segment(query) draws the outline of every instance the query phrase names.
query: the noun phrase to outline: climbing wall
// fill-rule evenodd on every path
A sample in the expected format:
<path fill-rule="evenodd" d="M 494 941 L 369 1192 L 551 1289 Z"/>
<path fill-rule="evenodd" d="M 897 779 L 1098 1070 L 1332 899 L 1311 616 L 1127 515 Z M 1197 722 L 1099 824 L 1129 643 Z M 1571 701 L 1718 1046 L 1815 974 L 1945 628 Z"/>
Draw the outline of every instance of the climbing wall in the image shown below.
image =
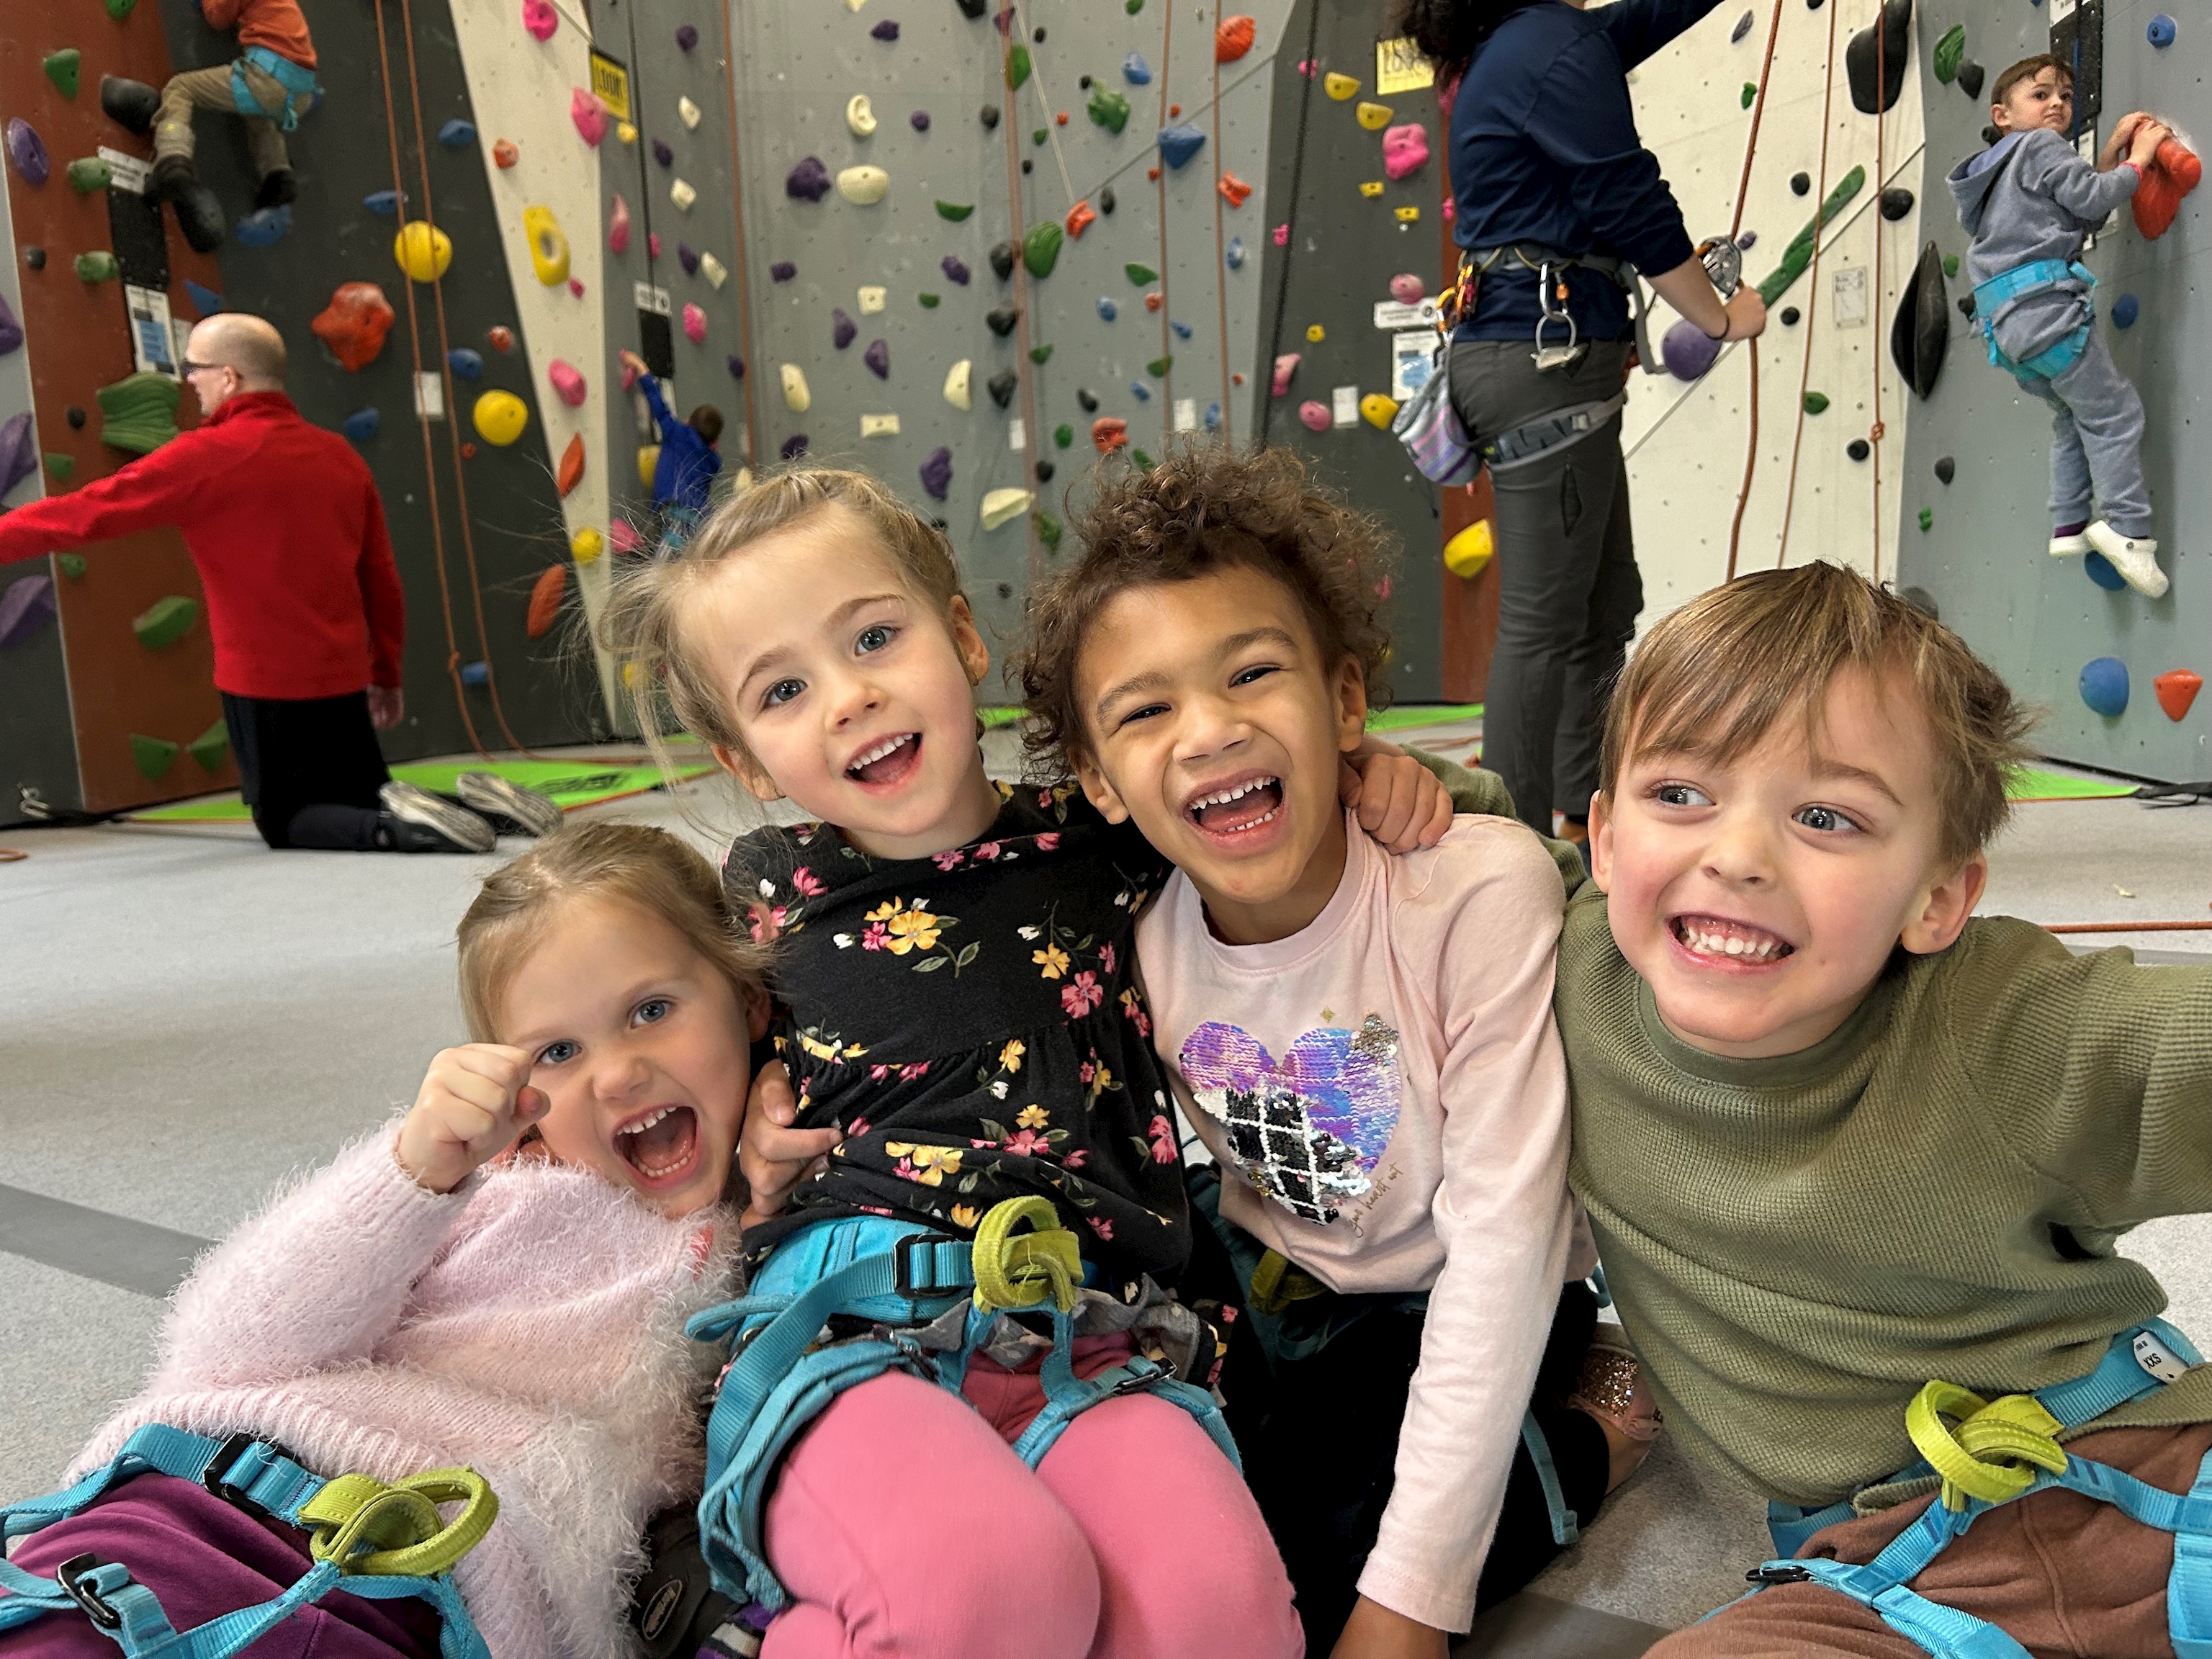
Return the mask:
<path fill-rule="evenodd" d="M 2203 465 L 2206 385 L 2212 380 L 2212 215 L 2203 191 L 2185 198 L 2166 234 L 2148 240 L 2124 209 L 2084 260 L 2098 276 L 2098 325 L 2116 362 L 2140 390 L 2148 418 L 2142 457 L 2171 592 L 2152 602 L 2122 586 L 2102 561 L 2046 556 L 2048 411 L 1987 362 L 1979 337 L 1955 306 L 1971 292 L 1961 279 L 1945 284 L 1951 330 L 1941 374 L 1924 404 L 1916 404 L 1904 478 L 1902 578 L 1931 594 L 1943 615 L 2025 695 L 2050 710 L 2035 741 L 2065 759 L 2172 781 L 2212 777 L 2212 700 L 2191 697 L 2190 677 L 2212 676 L 2212 586 L 2204 526 L 2212 522 L 2212 471 Z M 2153 4 L 2106 3 L 2068 18 L 2059 0 L 1929 0 L 1917 24 L 1924 46 L 1957 27 L 1965 58 L 1985 65 L 1990 80 L 2011 61 L 2051 48 L 2051 28 L 2101 30 L 2101 82 L 2094 140 L 2100 143 L 2126 112 L 2148 108 L 2200 149 L 2212 138 L 2212 98 L 2203 76 L 2212 28 L 2200 8 L 2165 18 Z M 1981 146 L 1987 107 L 1924 73 L 1918 81 L 1929 137 L 1920 189 L 1947 210 L 1929 217 L 1926 234 L 1944 255 L 1963 255 L 1967 240 L 1949 210 L 1944 173 Z"/>

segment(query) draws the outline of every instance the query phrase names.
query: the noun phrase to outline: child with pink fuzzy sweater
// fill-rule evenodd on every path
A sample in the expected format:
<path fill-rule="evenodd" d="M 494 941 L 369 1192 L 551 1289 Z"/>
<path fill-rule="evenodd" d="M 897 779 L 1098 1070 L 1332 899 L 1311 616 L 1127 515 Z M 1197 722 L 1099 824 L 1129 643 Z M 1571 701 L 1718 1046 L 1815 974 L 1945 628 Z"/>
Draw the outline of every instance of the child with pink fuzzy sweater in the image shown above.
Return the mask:
<path fill-rule="evenodd" d="M 639 826 L 600 823 L 559 834 L 489 877 L 459 928 L 461 992 L 474 1042 L 436 1055 L 411 1109 L 340 1153 L 204 1258 L 174 1297 L 154 1376 L 76 1457 L 68 1479 L 102 1468 L 146 1425 L 276 1444 L 309 1473 L 397 1480 L 439 1466 L 471 1465 L 496 1495 L 497 1516 L 451 1577 L 494 1659 L 609 1658 L 636 1650 L 624 1614 L 650 1516 L 697 1496 L 702 1469 L 703 1350 L 684 1335 L 686 1317 L 731 1294 L 737 1217 L 720 1206 L 750 1074 L 750 1044 L 766 1027 L 757 947 L 732 930 L 714 872 L 674 836 Z M 307 1534 L 205 1483 L 142 1472 L 79 1512 L 20 1540 L 1 1574 L 0 1655 L 116 1659 L 117 1644 L 83 1599 L 9 1628 L 28 1609 L 21 1573 L 77 1579 L 105 1607 L 122 1592 L 80 1563 L 120 1564 L 181 1632 L 275 1596 L 311 1571 Z M 283 1620 L 250 1651 L 341 1659 L 431 1659 L 440 1652 L 440 1613 L 425 1600 L 364 1598 L 338 1589 Z"/>

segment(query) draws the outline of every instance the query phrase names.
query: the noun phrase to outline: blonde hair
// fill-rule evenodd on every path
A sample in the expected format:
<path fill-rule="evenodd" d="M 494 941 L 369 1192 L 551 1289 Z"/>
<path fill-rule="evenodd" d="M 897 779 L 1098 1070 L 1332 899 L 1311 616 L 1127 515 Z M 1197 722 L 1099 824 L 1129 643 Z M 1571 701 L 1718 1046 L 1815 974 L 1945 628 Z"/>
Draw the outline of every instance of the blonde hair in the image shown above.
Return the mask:
<path fill-rule="evenodd" d="M 668 831 L 644 825 L 598 823 L 562 829 L 487 877 L 458 928 L 459 998 L 472 1041 L 499 1042 L 499 1008 L 514 975 L 554 915 L 567 903 L 584 897 L 624 901 L 663 918 L 726 977 L 742 1003 L 763 993 L 769 952 L 746 935 L 727 906 L 721 881 L 705 857 Z"/>
<path fill-rule="evenodd" d="M 2008 777 L 2029 756 L 2023 742 L 2035 716 L 1957 635 L 1907 602 L 1843 566 L 1815 562 L 1793 569 L 1755 573 L 1709 591 L 1662 620 L 1641 641 L 1612 695 L 1601 756 L 1601 787 L 1613 793 L 1622 768 L 1638 755 L 1673 752 L 1702 756 L 1725 764 L 1751 751 L 1778 722 L 1796 719 L 1812 739 L 1837 677 L 1856 669 L 1881 682 L 1904 682 L 1928 722 L 1936 754 L 1932 784 L 1942 815 L 1939 854 L 1948 864 L 1962 861 L 1987 845 L 2008 817 Z"/>
<path fill-rule="evenodd" d="M 705 652 L 685 622 L 694 595 L 729 559 L 760 540 L 831 509 L 842 508 L 859 517 L 911 591 L 949 618 L 954 599 L 964 597 L 948 539 L 874 478 L 857 471 L 815 468 L 769 476 L 724 501 L 679 550 L 665 557 L 640 562 L 617 575 L 604 625 L 609 648 L 623 662 L 639 728 L 665 774 L 674 775 L 662 718 L 662 701 L 678 728 L 708 744 L 749 758 L 732 712 L 708 672 Z"/>

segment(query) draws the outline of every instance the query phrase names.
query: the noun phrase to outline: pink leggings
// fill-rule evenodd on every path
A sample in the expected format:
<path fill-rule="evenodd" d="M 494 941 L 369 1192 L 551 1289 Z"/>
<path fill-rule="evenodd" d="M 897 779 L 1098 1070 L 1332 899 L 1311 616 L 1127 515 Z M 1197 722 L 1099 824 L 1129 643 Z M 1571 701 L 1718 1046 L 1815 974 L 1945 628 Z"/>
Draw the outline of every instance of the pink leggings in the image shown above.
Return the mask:
<path fill-rule="evenodd" d="M 1045 1402 L 1036 1366 L 1012 1372 L 978 1357 L 968 1370 L 965 1406 L 941 1388 L 902 1373 L 888 1374 L 843 1394 L 788 1453 L 764 1515 L 767 1555 L 793 1601 L 769 1627 L 762 1659 L 1301 1659 L 1304 1640 L 1286 1576 L 1259 1510 L 1234 1467 L 1181 1408 L 1141 1394 L 1111 1399 L 1077 1417 L 1033 1473 L 1009 1449 Z M 1121 1362 L 1130 1350 L 1124 1337 L 1079 1340 L 1076 1369 L 1085 1377 Z"/>

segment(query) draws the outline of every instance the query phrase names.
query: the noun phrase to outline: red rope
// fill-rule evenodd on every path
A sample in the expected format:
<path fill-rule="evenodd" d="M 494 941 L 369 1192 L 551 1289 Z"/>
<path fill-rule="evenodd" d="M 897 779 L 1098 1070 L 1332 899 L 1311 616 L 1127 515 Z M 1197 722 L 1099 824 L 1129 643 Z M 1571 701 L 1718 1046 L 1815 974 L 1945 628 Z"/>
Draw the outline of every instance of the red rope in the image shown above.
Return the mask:
<path fill-rule="evenodd" d="M 1783 9 L 1783 0 L 1775 0 L 1760 74 L 1753 100 L 1752 123 L 1747 135 L 1729 234 L 1732 240 L 1740 234 L 1747 200 L 1747 191 L 1767 94 Z M 1727 575 L 1732 580 L 1736 573 L 1741 526 L 1756 467 L 1759 429 L 1757 342 L 1747 341 L 1748 386 L 1748 423 L 1745 468 L 1731 524 Z"/>
<path fill-rule="evenodd" d="M 1819 294 L 1818 275 L 1827 186 L 1828 148 L 1832 130 L 1834 43 L 1840 0 L 1831 8 L 1828 40 L 1825 64 L 1821 138 L 1815 199 L 1816 204 L 1804 328 L 1799 399 L 1792 441 L 1790 469 L 1776 568 L 1784 568 L 1793 518 L 1795 490 L 1799 470 L 1813 343 L 1813 329 Z"/>
<path fill-rule="evenodd" d="M 1875 332 L 1869 345 L 1874 386 L 1874 416 L 1870 434 L 1872 474 L 1872 522 L 1873 548 L 1870 579 L 1879 583 L 1881 556 L 1881 457 L 1880 445 L 1886 431 L 1881 416 L 1881 356 L 1879 325 L 1882 302 L 1883 221 L 1877 208 L 1874 228 L 1875 250 L 1872 309 Z M 1880 106 L 1886 88 L 1883 41 L 1887 33 L 1879 3 L 1874 21 L 1877 51 L 1876 73 L 1877 195 L 1887 187 L 1886 150 L 1886 112 Z"/>

